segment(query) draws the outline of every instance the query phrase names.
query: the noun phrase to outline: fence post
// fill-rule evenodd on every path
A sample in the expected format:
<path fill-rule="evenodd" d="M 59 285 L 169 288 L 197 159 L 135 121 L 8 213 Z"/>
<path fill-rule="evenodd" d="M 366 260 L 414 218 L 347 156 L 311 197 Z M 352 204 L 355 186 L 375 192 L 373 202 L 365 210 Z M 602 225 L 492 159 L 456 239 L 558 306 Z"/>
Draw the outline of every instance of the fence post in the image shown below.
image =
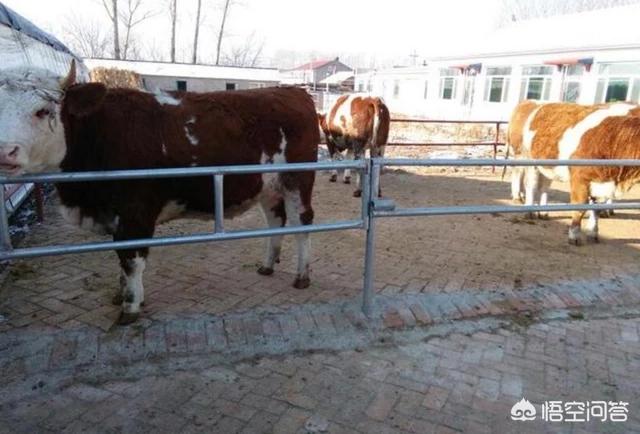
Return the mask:
<path fill-rule="evenodd" d="M 224 231 L 224 175 L 216 174 L 214 177 L 214 229 L 215 233 L 223 233 Z"/>
<path fill-rule="evenodd" d="M 499 142 L 500 136 L 500 121 L 496 122 L 496 133 L 495 140 L 493 146 L 493 159 L 497 161 L 497 147 Z M 496 167 L 494 164 L 493 168 L 492 173 L 495 173 L 496 169 Z"/>
<path fill-rule="evenodd" d="M 8 215 L 6 207 L 5 192 L 5 185 L 0 183 L 0 249 L 3 251 L 7 251 L 12 250 L 12 247 L 9 229 L 8 220 Z"/>
<path fill-rule="evenodd" d="M 377 196 L 379 189 L 380 166 L 374 163 L 372 158 L 368 160 L 368 169 L 366 175 L 367 179 L 365 183 L 362 196 L 366 196 L 366 202 L 365 206 L 366 214 L 366 238 L 365 255 L 364 278 L 362 310 L 365 315 L 370 318 L 372 314 L 372 308 L 374 293 L 373 283 L 375 270 L 375 218 L 373 214 L 373 198 Z"/>

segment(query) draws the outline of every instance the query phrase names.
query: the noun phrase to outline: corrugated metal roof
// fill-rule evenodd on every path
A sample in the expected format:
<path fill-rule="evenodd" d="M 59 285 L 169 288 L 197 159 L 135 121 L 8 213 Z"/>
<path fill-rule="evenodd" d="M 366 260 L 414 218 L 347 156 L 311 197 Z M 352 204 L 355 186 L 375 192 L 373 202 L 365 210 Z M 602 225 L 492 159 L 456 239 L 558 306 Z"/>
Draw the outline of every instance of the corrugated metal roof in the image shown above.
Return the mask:
<path fill-rule="evenodd" d="M 70 55 L 74 55 L 63 43 L 53 36 L 45 32 L 23 17 L 0 2 L 0 24 L 4 25 L 22 33 L 32 38 L 48 45 L 57 50 Z"/>
<path fill-rule="evenodd" d="M 108 59 L 85 59 L 85 64 L 91 69 L 98 67 L 114 68 L 133 71 L 143 76 L 153 76 L 187 78 L 199 78 L 241 80 L 265 82 L 280 82 L 278 69 L 268 68 L 252 68 L 186 64 L 182 63 L 155 62 L 147 61 L 128 61 Z"/>

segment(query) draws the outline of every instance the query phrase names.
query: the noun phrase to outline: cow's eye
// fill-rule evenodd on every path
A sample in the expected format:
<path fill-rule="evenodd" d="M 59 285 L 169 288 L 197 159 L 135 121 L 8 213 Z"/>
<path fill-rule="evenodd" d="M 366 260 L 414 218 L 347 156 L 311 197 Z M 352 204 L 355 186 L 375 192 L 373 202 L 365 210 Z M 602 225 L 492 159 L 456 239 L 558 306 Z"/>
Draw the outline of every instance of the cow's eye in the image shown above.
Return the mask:
<path fill-rule="evenodd" d="M 40 119 L 43 119 L 51 114 L 51 112 L 50 110 L 46 108 L 42 108 L 35 112 L 35 116 Z"/>

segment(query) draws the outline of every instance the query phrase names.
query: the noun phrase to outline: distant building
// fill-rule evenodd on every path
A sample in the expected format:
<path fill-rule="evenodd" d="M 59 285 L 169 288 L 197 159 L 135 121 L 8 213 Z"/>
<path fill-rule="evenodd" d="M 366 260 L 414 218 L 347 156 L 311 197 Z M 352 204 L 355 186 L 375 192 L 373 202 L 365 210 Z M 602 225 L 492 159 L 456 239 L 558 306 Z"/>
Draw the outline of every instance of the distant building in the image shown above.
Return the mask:
<path fill-rule="evenodd" d="M 352 72 L 353 69 L 340 61 L 338 57 L 332 60 L 321 60 L 310 62 L 292 69 L 281 71 L 281 77 L 283 84 L 298 85 L 309 85 L 313 87 L 319 86 L 322 81 L 329 77 L 341 72 Z"/>
<path fill-rule="evenodd" d="M 637 20 L 640 15 L 640 5 L 627 6 L 515 23 L 492 34 L 489 38 L 461 53 L 453 53 L 449 56 L 429 59 L 426 66 L 380 70 L 356 75 L 355 90 L 383 96 L 392 111 L 396 113 L 435 119 L 508 119 L 512 110 L 518 102 L 527 99 L 546 101 L 569 101 L 587 104 L 620 101 L 640 102 L 640 34 L 637 30 Z"/>
<path fill-rule="evenodd" d="M 107 59 L 85 59 L 85 64 L 91 69 L 99 67 L 121 69 L 136 72 L 142 79 L 144 89 L 152 91 L 158 89 L 167 91 L 174 90 L 182 90 L 200 92 L 259 88 L 280 85 L 278 70 L 271 68 L 256 68 L 234 67 L 146 61 L 127 61 Z"/>

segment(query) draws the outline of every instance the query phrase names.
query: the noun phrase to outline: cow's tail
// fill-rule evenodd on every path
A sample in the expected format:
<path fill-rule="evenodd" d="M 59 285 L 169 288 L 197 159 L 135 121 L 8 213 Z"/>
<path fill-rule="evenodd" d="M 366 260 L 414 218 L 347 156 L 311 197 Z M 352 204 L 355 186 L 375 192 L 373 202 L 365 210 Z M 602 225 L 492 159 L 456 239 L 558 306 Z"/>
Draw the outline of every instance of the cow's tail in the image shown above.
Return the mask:
<path fill-rule="evenodd" d="M 506 151 L 505 160 L 508 160 L 510 156 L 511 146 L 509 139 L 510 135 L 508 129 L 507 131 L 506 138 L 507 138 L 506 142 L 506 146 L 507 150 Z M 504 180 L 506 174 L 507 166 L 505 165 L 502 170 L 501 181 L 505 181 Z"/>
<path fill-rule="evenodd" d="M 390 114 L 388 109 L 381 98 L 376 98 L 375 103 L 375 112 L 373 122 L 372 145 L 372 149 L 374 148 L 378 149 L 385 146 L 387 143 L 389 134 Z"/>

